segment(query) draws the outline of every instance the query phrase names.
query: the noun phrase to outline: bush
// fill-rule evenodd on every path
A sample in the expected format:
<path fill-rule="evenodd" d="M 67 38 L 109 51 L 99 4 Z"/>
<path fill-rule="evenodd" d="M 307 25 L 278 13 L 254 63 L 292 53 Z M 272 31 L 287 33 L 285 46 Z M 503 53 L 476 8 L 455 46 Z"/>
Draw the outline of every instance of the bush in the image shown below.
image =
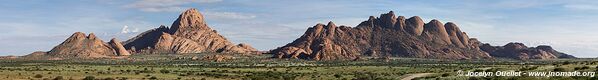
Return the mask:
<path fill-rule="evenodd" d="M 154 76 L 153 76 L 148 79 L 152 80 L 156 80 L 158 78 Z"/>
<path fill-rule="evenodd" d="M 591 68 L 588 66 L 583 66 L 581 69 L 583 70 Z"/>
<path fill-rule="evenodd" d="M 117 80 L 113 78 L 108 77 L 110 78 L 106 78 L 102 80 Z"/>
<path fill-rule="evenodd" d="M 568 71 L 564 68 L 560 67 L 559 68 L 555 68 L 553 71 L 563 72 L 564 71 Z"/>
<path fill-rule="evenodd" d="M 53 79 L 54 80 L 66 80 L 62 77 L 64 76 L 58 76 Z"/>
<path fill-rule="evenodd" d="M 36 78 L 42 78 L 44 76 L 40 74 L 37 74 L 33 77 Z"/>
<path fill-rule="evenodd" d="M 164 69 L 160 70 L 160 72 L 165 74 L 170 73 L 170 70 L 169 70 Z"/>
<path fill-rule="evenodd" d="M 335 74 L 335 76 L 334 74 L 335 78 L 341 78 L 343 76 L 339 74 Z"/>
<path fill-rule="evenodd" d="M 87 76 L 82 80 L 95 80 L 95 77 L 93 76 Z"/>
<path fill-rule="evenodd" d="M 440 76 L 445 77 L 447 77 L 451 75 L 449 73 L 445 73 Z"/>

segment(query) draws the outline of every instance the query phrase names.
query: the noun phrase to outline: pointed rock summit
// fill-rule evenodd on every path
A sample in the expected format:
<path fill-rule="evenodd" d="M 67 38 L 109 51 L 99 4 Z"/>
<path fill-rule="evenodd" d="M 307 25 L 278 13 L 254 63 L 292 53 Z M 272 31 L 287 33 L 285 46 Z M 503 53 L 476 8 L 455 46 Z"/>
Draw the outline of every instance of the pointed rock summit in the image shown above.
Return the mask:
<path fill-rule="evenodd" d="M 205 22 L 202 14 L 194 8 L 190 8 L 192 9 L 189 9 L 180 14 L 178 18 L 173 22 L 171 27 L 168 33 L 175 35 L 186 36 L 195 36 L 192 34 L 198 30 L 211 30 L 207 25 Z"/>
<path fill-rule="evenodd" d="M 225 38 L 219 34 L 218 34 L 216 30 L 213 30 L 205 23 L 204 18 L 201 13 L 198 12 L 198 10 L 192 8 L 185 11 L 175 20 L 170 28 L 164 26 L 144 32 L 134 38 L 130 39 L 126 41 L 124 47 L 133 52 L 140 53 L 195 53 L 208 52 L 231 53 L 255 53 L 258 51 L 250 46 L 246 44 L 240 44 L 236 45 L 230 42 Z"/>
<path fill-rule="evenodd" d="M 413 35 L 417 35 L 417 36 L 421 35 L 421 34 L 423 31 L 424 27 L 424 23 L 422 19 L 418 16 L 414 16 L 410 18 L 405 21 L 406 27 L 405 26 L 405 31 Z"/>

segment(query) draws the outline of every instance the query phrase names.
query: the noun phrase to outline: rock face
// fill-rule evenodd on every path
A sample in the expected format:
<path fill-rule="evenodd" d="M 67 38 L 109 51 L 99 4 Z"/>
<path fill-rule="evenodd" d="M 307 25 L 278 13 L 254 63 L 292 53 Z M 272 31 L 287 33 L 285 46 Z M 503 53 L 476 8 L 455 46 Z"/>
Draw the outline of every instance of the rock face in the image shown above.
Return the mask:
<path fill-rule="evenodd" d="M 81 32 L 76 32 L 62 43 L 58 45 L 48 52 L 47 55 L 53 56 L 56 57 L 67 57 L 88 58 L 100 58 L 112 56 L 117 56 L 117 55 L 113 47 L 112 47 L 106 43 L 105 43 L 100 39 L 96 37 L 93 33 L 91 33 L 87 36 L 85 36 L 85 34 Z"/>
<path fill-rule="evenodd" d="M 479 47 L 484 51 L 489 52 L 491 56 L 497 57 L 500 58 L 510 58 L 523 60 L 534 59 L 546 59 L 565 58 L 574 58 L 576 57 L 570 55 L 559 52 L 553 49 L 552 47 L 548 46 L 542 45 L 535 47 L 528 47 L 521 43 L 509 43 L 503 46 L 492 46 L 488 44 L 483 44 Z"/>
<path fill-rule="evenodd" d="M 417 15 L 406 20 L 403 16 L 396 17 L 392 11 L 382 15 L 378 18 L 370 16 L 369 20 L 362 22 L 357 27 L 351 27 L 343 26 L 337 27 L 333 22 L 329 22 L 327 25 L 319 24 L 309 28 L 301 37 L 286 45 L 270 51 L 277 58 L 293 58 L 302 59 L 325 60 L 350 59 L 354 59 L 361 55 L 385 57 L 389 56 L 400 57 L 432 58 L 439 59 L 473 59 L 492 58 L 489 54 L 479 49 L 477 43 L 479 43 L 477 40 L 473 41 L 453 23 L 442 24 L 439 20 L 433 20 L 425 24 Z"/>
<path fill-rule="evenodd" d="M 122 56 L 127 56 L 131 55 L 123 46 L 120 41 L 115 38 L 112 38 L 108 44 L 113 48 L 114 48 L 115 51 L 117 55 Z"/>
<path fill-rule="evenodd" d="M 184 12 L 173 22 L 172 27 L 169 28 L 164 26 L 144 32 L 134 38 L 130 39 L 126 41 L 124 46 L 126 49 L 136 53 L 195 53 L 208 52 L 231 53 L 256 53 L 257 50 L 246 44 L 240 44 L 236 45 L 230 42 L 225 38 L 219 34 L 214 30 L 207 26 L 201 13 L 200 13 L 195 9 L 189 9 Z"/>

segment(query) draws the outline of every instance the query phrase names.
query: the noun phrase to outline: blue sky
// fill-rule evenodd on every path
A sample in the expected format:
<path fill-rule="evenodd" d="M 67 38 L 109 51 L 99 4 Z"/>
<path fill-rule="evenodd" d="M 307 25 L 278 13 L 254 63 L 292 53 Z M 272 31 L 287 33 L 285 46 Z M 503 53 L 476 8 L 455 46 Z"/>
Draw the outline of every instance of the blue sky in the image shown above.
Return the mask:
<path fill-rule="evenodd" d="M 503 45 L 509 42 L 522 42 L 529 46 L 550 45 L 557 50 L 580 57 L 598 57 L 598 31 L 598 1 L 590 0 L 1 0 L 0 5 L 0 27 L 2 31 L 0 35 L 0 55 L 24 55 L 36 51 L 48 51 L 73 33 L 78 31 L 88 33 L 93 32 L 105 41 L 115 37 L 123 41 L 143 31 L 163 25 L 170 26 L 183 9 L 196 8 L 205 16 L 209 25 L 230 40 L 236 43 L 247 43 L 261 50 L 267 50 L 282 46 L 302 35 L 307 28 L 319 23 L 324 23 L 332 21 L 339 25 L 355 26 L 362 21 L 367 20 L 368 16 L 378 16 L 389 11 L 393 11 L 397 14 L 409 17 L 417 15 L 422 17 L 426 22 L 432 19 L 437 19 L 443 22 L 454 22 L 471 37 L 477 38 L 483 42 L 495 45 Z"/>

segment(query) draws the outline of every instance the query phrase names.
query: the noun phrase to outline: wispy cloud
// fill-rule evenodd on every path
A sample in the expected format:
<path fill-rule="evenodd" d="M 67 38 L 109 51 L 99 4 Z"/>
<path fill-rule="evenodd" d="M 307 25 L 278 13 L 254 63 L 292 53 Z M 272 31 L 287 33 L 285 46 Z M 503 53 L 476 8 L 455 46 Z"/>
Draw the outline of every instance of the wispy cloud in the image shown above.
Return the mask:
<path fill-rule="evenodd" d="M 125 5 L 125 7 L 130 8 L 134 8 L 138 9 L 142 11 L 151 12 L 175 12 L 182 11 L 190 7 L 186 6 L 183 6 L 187 4 L 198 3 L 209 3 L 220 2 L 224 0 L 140 0 L 131 4 Z"/>
<path fill-rule="evenodd" d="M 122 26 L 124 27 L 122 28 L 120 33 L 126 34 L 127 33 L 134 33 L 139 31 L 139 28 L 135 27 L 129 27 L 128 25 L 124 25 L 126 26 Z"/>
<path fill-rule="evenodd" d="M 567 4 L 569 5 L 564 5 L 563 7 L 574 10 L 578 10 L 582 11 L 587 10 L 598 10 L 598 5 L 581 4 Z"/>
<path fill-rule="evenodd" d="M 38 50 L 47 50 L 62 41 L 73 32 L 78 31 L 89 33 L 94 32 L 103 39 L 108 39 L 114 37 L 124 40 L 136 34 L 135 27 L 142 31 L 157 27 L 161 24 L 168 25 L 178 16 L 179 12 L 189 8 L 198 8 L 204 16 L 211 27 L 234 42 L 248 43 L 261 50 L 267 50 L 281 46 L 299 37 L 306 29 L 317 23 L 325 23 L 331 20 L 339 25 L 355 26 L 370 16 L 376 16 L 391 10 L 406 17 L 419 16 L 426 20 L 437 19 L 443 22 L 456 22 L 460 28 L 471 36 L 478 38 L 483 42 L 492 43 L 496 45 L 503 45 L 512 41 L 522 42 L 532 46 L 543 44 L 552 45 L 555 49 L 578 56 L 596 56 L 598 44 L 587 44 L 598 41 L 598 38 L 590 37 L 598 34 L 594 30 L 598 29 L 595 22 L 598 18 L 595 14 L 598 9 L 598 1 L 588 0 L 325 0 L 229 0 L 143 0 L 100 0 L 101 4 L 96 1 L 61 1 L 45 5 L 43 1 L 34 1 L 22 2 L 6 0 L 1 3 L 15 3 L 1 5 L 0 13 L 8 16 L 0 16 L 0 26 L 7 31 L 0 35 L 0 44 L 6 43 L 10 45 L 0 45 L 0 55 L 6 53 L 23 54 Z M 34 39 L 41 35 L 60 36 L 50 40 Z M 124 25 L 129 26 L 124 30 L 127 34 L 122 33 Z M 8 43 L 29 43 L 17 45 Z"/>
<path fill-rule="evenodd" d="M 255 15 L 248 14 L 233 12 L 226 12 L 210 11 L 206 11 L 201 13 L 206 17 L 207 17 L 211 19 L 234 19 L 232 20 L 239 19 L 252 19 L 258 17 Z"/>

